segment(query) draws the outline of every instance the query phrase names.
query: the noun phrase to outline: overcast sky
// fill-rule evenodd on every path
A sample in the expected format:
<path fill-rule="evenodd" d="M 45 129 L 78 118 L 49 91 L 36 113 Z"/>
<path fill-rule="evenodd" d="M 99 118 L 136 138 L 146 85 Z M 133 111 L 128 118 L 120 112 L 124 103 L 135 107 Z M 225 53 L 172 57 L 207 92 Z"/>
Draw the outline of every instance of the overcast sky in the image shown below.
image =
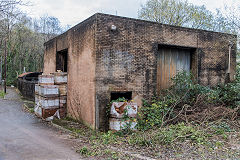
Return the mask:
<path fill-rule="evenodd" d="M 137 19 L 138 11 L 141 7 L 141 4 L 143 4 L 148 0 L 23 0 L 30 2 L 33 6 L 22 7 L 22 10 L 26 11 L 30 16 L 34 17 L 38 17 L 44 14 L 48 14 L 49 16 L 53 16 L 57 17 L 60 21 L 62 25 L 69 25 L 73 26 L 78 23 L 89 17 L 95 13 L 99 12 L 104 13 L 130 17 Z M 189 0 L 189 2 L 198 5 L 205 5 L 208 9 L 213 11 L 217 8 L 221 8 L 225 4 L 229 5 L 233 3 L 240 4 L 240 0 Z"/>

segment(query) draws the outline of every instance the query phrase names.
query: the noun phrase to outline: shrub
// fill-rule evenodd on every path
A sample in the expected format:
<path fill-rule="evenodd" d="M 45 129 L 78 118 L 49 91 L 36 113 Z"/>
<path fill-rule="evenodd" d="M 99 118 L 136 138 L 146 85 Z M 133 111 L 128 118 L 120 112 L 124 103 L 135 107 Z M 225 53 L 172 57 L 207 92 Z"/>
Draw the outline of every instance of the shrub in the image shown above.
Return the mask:
<path fill-rule="evenodd" d="M 219 90 L 219 101 L 220 101 L 225 104 L 225 105 L 229 107 L 234 108 L 240 105 L 240 73 L 240 65 L 238 65 L 237 68 L 236 72 L 235 81 L 224 85 L 221 85 L 214 90 Z"/>
<path fill-rule="evenodd" d="M 240 99 L 240 84 L 235 82 L 233 83 L 231 83 L 224 85 L 221 86 L 216 88 L 215 90 L 218 90 L 219 94 L 218 96 L 219 98 L 218 100 L 224 104 L 226 104 L 224 105 L 231 108 L 235 108 L 239 105 Z"/>
<path fill-rule="evenodd" d="M 153 126 L 160 127 L 172 121 L 184 110 L 199 110 L 201 113 L 201 108 L 222 105 L 226 107 L 235 108 L 239 105 L 240 99 L 240 92 L 239 69 L 238 67 L 236 78 L 234 82 L 227 84 L 223 85 L 223 84 L 216 86 L 218 87 L 211 88 L 207 86 L 203 86 L 196 83 L 191 73 L 182 72 L 178 74 L 172 78 L 172 86 L 168 89 L 161 92 L 161 95 L 154 97 L 152 101 L 149 103 L 143 99 L 143 107 L 139 110 L 138 121 L 138 128 L 141 129 L 146 130 L 153 127 Z"/>

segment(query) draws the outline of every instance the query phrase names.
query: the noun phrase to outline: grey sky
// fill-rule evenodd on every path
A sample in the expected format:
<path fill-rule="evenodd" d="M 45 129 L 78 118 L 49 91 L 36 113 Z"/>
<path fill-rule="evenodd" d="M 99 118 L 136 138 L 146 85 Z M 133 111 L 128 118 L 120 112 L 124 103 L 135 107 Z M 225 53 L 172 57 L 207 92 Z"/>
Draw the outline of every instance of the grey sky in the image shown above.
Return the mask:
<path fill-rule="evenodd" d="M 89 17 L 95 13 L 99 12 L 117 15 L 130 17 L 137 18 L 138 11 L 141 7 L 141 4 L 143 4 L 148 0 L 23 0 L 26 1 L 31 2 L 34 6 L 23 7 L 21 8 L 33 17 L 38 17 L 44 14 L 48 14 L 48 15 L 57 17 L 60 21 L 63 26 L 69 24 L 72 26 L 76 24 Z M 194 4 L 201 5 L 205 5 L 209 9 L 213 11 L 215 8 L 219 8 L 224 6 L 224 4 L 229 4 L 235 3 L 240 4 L 239 0 L 189 0 L 189 2 Z"/>

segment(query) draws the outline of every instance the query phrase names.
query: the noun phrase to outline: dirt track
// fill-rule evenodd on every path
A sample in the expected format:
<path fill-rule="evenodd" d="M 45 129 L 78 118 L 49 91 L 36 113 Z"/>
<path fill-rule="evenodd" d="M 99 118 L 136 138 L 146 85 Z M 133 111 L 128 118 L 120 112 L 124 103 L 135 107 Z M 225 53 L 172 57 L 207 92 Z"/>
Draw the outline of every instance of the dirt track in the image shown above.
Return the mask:
<path fill-rule="evenodd" d="M 81 159 L 80 155 L 76 153 L 74 149 L 71 148 L 72 142 L 68 134 L 62 132 L 44 123 L 33 115 L 25 112 L 22 109 L 22 102 L 17 94 L 16 95 L 15 89 L 8 89 L 8 94 L 5 99 L 0 99 L 0 160 L 76 160 Z"/>

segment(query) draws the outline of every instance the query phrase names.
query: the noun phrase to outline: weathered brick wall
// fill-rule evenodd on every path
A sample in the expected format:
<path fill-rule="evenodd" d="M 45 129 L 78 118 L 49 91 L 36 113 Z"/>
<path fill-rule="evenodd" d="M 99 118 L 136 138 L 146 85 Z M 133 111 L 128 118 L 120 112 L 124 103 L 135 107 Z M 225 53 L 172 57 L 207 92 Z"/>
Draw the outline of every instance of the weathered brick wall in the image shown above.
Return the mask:
<path fill-rule="evenodd" d="M 68 31 L 61 35 L 46 43 L 45 44 L 46 49 L 45 53 L 44 64 L 44 73 L 48 74 L 56 71 L 56 52 L 67 49 L 68 51 L 68 89 L 67 106 L 68 116 L 78 120 L 82 121 L 88 125 L 93 128 L 95 127 L 95 62 L 95 35 L 95 16 L 92 17 L 77 25 Z"/>
<path fill-rule="evenodd" d="M 56 40 L 55 38 L 51 40 L 46 43 L 45 44 L 44 62 L 44 66 L 43 73 L 45 74 L 49 74 L 56 71 Z"/>
<path fill-rule="evenodd" d="M 46 48 L 44 60 L 44 72 L 48 73 L 56 71 L 56 52 L 68 48 L 68 114 L 74 118 L 85 122 L 94 128 L 95 123 L 96 127 L 102 129 L 107 128 L 106 106 L 110 101 L 110 95 L 112 91 L 132 91 L 132 96 L 134 100 L 141 104 L 142 98 L 149 100 L 156 93 L 157 87 L 157 55 L 159 54 L 158 47 L 159 44 L 180 46 L 185 47 L 194 48 L 191 61 L 191 68 L 199 83 L 205 85 L 213 86 L 220 82 L 224 83 L 228 62 L 228 46 L 229 40 L 236 41 L 236 37 L 231 35 L 166 25 L 162 25 L 157 23 L 121 17 L 102 14 L 95 14 L 95 15 L 77 25 L 64 34 L 46 43 Z M 231 65 L 231 79 L 235 72 L 236 60 L 235 45 L 232 50 Z M 116 25 L 117 29 L 115 32 L 110 30 L 111 25 Z"/>
<path fill-rule="evenodd" d="M 228 67 L 229 42 L 230 41 L 236 42 L 236 37 L 231 35 L 211 32 L 203 32 L 203 31 L 198 34 L 199 49 L 198 62 L 198 75 L 199 83 L 203 85 L 207 85 L 212 86 L 216 85 L 219 83 L 225 83 L 226 78 L 226 74 Z M 234 45 L 231 52 L 231 73 L 230 77 L 232 81 L 235 74 L 236 60 L 236 45 Z"/>
<path fill-rule="evenodd" d="M 95 18 L 91 17 L 73 28 L 69 32 L 69 47 L 68 52 L 69 50 L 68 73 L 68 94 L 67 103 L 68 115 L 78 120 L 82 121 L 88 125 L 93 128 L 95 127 L 95 71 L 96 65 L 95 50 L 95 42 L 94 38 L 95 32 Z"/>
<path fill-rule="evenodd" d="M 69 32 L 66 32 L 60 35 L 56 38 L 56 51 L 61 51 L 68 48 L 69 44 Z"/>
<path fill-rule="evenodd" d="M 110 100 L 110 93 L 113 91 L 133 91 L 133 98 L 138 100 L 138 103 L 142 98 L 149 99 L 156 93 L 157 69 L 157 63 L 156 56 L 158 53 L 158 44 L 163 44 L 180 46 L 194 48 L 196 49 L 192 56 L 192 70 L 198 79 L 199 83 L 212 86 L 220 82 L 224 82 L 227 67 L 228 47 L 228 43 L 230 39 L 236 40 L 236 37 L 230 35 L 186 28 L 177 27 L 139 20 L 102 14 L 97 14 L 96 47 L 96 89 L 97 107 L 99 110 L 99 127 L 102 128 L 106 127 L 107 121 L 106 114 L 106 107 Z M 233 76 L 236 59 L 234 50 L 232 53 L 232 72 L 231 76 Z M 115 31 L 111 31 L 110 26 L 115 25 L 118 29 Z"/>

